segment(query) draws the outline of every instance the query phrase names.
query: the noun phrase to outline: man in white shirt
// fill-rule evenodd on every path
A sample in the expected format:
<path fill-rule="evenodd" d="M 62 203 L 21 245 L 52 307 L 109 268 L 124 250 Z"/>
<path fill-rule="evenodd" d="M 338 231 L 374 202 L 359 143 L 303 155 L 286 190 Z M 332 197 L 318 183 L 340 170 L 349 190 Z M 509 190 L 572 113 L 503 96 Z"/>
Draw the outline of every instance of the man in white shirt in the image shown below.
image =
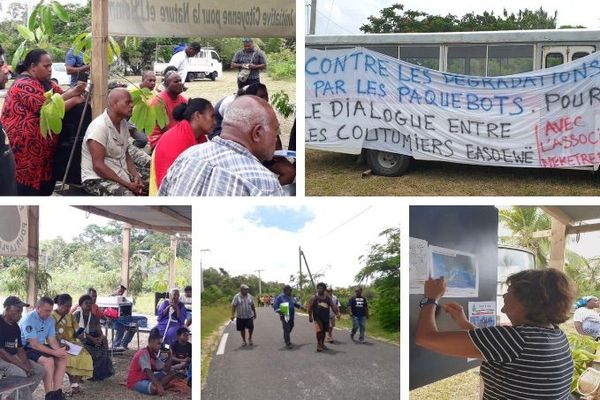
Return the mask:
<path fill-rule="evenodd" d="M 92 195 L 107 196 L 117 195 L 126 196 L 141 195 L 144 191 L 144 184 L 131 156 L 128 151 L 129 143 L 129 133 L 127 120 L 131 115 L 133 107 L 131 96 L 128 90 L 123 88 L 115 88 L 108 95 L 108 107 L 105 112 L 93 120 L 87 130 L 83 141 L 81 161 L 81 178 L 84 189 Z"/>
<path fill-rule="evenodd" d="M 182 51 L 175 53 L 171 58 L 168 64 L 176 68 L 178 73 L 180 76 L 182 81 L 185 82 L 187 73 L 187 66 L 189 62 L 189 58 L 194 57 L 199 53 L 201 49 L 201 45 L 196 42 L 192 42 Z"/>

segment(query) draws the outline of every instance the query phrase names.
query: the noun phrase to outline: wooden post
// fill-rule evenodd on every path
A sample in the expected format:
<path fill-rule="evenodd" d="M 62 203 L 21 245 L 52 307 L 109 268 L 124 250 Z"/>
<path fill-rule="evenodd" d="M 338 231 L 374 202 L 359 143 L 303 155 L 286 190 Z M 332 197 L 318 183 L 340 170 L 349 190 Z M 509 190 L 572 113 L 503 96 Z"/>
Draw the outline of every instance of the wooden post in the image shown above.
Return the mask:
<path fill-rule="evenodd" d="M 38 295 L 38 289 L 36 280 L 36 276 L 39 268 L 39 206 L 28 206 L 28 225 L 29 229 L 28 234 L 28 268 L 27 297 L 27 301 L 32 307 L 36 304 Z"/>
<path fill-rule="evenodd" d="M 131 230 L 132 226 L 126 222 L 123 227 L 123 249 L 122 256 L 121 279 L 121 284 L 128 288 L 129 288 L 129 270 L 130 248 L 130 238 Z"/>
<path fill-rule="evenodd" d="M 549 264 L 550 267 L 559 269 L 560 271 L 564 270 L 565 257 L 566 241 L 566 225 L 555 218 L 552 218 L 551 237 L 551 244 Z"/>
<path fill-rule="evenodd" d="M 174 288 L 175 286 L 176 269 L 177 247 L 177 236 L 171 236 L 171 257 L 169 269 L 168 284 L 168 289 Z"/>
<path fill-rule="evenodd" d="M 92 117 L 94 118 L 101 114 L 107 106 L 108 66 L 107 54 L 108 46 L 108 0 L 92 0 L 92 50 L 91 67 L 92 95 Z"/>

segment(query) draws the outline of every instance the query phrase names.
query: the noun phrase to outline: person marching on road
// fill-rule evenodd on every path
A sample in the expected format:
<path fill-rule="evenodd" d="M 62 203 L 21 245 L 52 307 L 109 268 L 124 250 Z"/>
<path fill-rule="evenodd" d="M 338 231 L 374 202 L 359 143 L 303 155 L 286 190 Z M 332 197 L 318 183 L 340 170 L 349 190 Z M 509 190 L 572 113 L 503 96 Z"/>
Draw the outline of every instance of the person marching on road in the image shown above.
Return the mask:
<path fill-rule="evenodd" d="M 329 310 L 331 307 L 338 318 L 340 316 L 338 307 L 334 304 L 332 299 L 325 293 L 326 287 L 325 283 L 321 282 L 317 284 L 317 294 L 313 296 L 309 302 L 308 306 L 309 322 L 315 324 L 316 335 L 317 339 L 317 351 L 320 352 L 327 348 L 324 343 L 329 327 Z"/>
<path fill-rule="evenodd" d="M 237 293 L 233 298 L 231 305 L 231 322 L 236 317 L 236 328 L 240 333 L 243 341 L 242 346 L 253 345 L 252 338 L 254 327 L 253 319 L 256 319 L 256 311 L 252 296 L 248 292 L 249 287 L 245 284 L 240 285 L 240 293 Z M 246 330 L 248 330 L 249 337 L 248 338 L 248 344 L 246 341 Z"/>
<path fill-rule="evenodd" d="M 290 335 L 294 325 L 294 314 L 295 308 L 306 310 L 292 295 L 292 287 L 286 284 L 283 288 L 283 293 L 277 296 L 273 304 L 274 310 L 280 315 L 283 331 L 284 340 L 287 348 L 291 348 L 292 346 Z"/>
<path fill-rule="evenodd" d="M 334 343 L 334 340 L 332 335 L 333 331 L 333 329 L 335 326 L 336 314 L 334 313 L 332 308 L 330 308 L 329 315 L 330 322 L 328 332 L 328 342 L 330 343 Z M 340 308 L 340 303 L 338 299 L 334 294 L 333 296 L 333 290 L 331 286 L 329 286 L 326 291 L 327 295 L 331 297 L 333 302 L 338 309 Z M 339 320 L 339 316 L 337 316 L 338 318 Z"/>
<path fill-rule="evenodd" d="M 368 304 L 366 299 L 362 295 L 362 288 L 357 287 L 355 291 L 356 294 L 350 299 L 349 304 L 350 313 L 352 320 L 352 328 L 350 336 L 353 341 L 357 330 L 359 330 L 359 341 L 364 343 L 365 331 L 366 319 L 368 319 Z"/>

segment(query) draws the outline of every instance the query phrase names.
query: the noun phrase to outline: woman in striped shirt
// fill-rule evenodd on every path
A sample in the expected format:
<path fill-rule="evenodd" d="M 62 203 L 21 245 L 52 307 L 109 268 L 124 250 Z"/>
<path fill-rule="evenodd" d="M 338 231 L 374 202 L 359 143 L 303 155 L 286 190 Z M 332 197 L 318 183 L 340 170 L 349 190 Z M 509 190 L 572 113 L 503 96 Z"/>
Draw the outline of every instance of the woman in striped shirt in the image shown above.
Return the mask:
<path fill-rule="evenodd" d="M 573 363 L 567 338 L 557 325 L 567 321 L 574 295 L 572 285 L 565 274 L 555 269 L 550 269 L 522 271 L 507 278 L 508 290 L 504 297 L 504 306 L 502 310 L 510 319 L 512 326 L 499 326 L 479 329 L 468 321 L 461 306 L 456 303 L 443 304 L 443 308 L 456 322 L 462 330 L 447 332 L 438 331 L 435 316 L 436 304 L 446 291 L 446 283 L 443 277 L 439 279 L 429 279 L 425 284 L 425 296 L 417 325 L 416 344 L 436 352 L 451 356 L 483 359 L 480 372 L 484 382 L 483 399 L 568 400 L 573 374 Z"/>

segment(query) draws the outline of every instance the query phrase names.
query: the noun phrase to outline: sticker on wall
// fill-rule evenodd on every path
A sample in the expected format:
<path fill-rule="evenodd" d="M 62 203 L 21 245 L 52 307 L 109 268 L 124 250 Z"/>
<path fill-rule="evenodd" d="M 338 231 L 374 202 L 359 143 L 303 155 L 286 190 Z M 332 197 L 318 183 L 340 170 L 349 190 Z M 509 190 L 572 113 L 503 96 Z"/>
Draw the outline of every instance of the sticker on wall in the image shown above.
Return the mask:
<path fill-rule="evenodd" d="M 28 210 L 27 206 L 0 206 L 0 256 L 26 256 L 28 253 Z"/>

